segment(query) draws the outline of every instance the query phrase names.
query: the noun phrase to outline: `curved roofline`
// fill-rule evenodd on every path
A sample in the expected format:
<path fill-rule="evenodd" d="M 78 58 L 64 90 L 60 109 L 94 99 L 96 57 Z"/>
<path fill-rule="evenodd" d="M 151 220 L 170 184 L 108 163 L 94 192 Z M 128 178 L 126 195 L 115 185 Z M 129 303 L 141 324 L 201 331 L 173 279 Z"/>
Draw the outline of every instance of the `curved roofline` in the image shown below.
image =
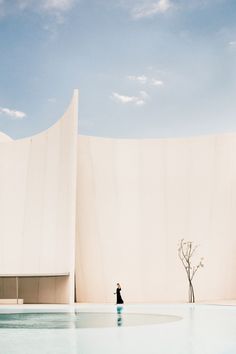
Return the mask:
<path fill-rule="evenodd" d="M 215 133 L 203 135 L 190 136 L 186 137 L 169 137 L 145 138 L 139 137 L 140 138 L 119 137 L 107 137 L 92 135 L 83 134 L 79 133 L 78 136 L 79 137 L 91 138 L 100 140 L 104 140 L 129 141 L 157 141 L 188 141 L 193 140 L 193 141 L 201 139 L 204 140 L 206 139 L 221 138 L 229 136 L 230 137 L 234 136 L 236 139 L 236 132 L 231 132 L 233 133 Z"/>
<path fill-rule="evenodd" d="M 3 132 L 0 132 L 0 143 L 7 142 L 11 142 L 15 140 L 10 137 L 10 136 Z"/>
<path fill-rule="evenodd" d="M 77 100 L 79 96 L 79 91 L 78 89 L 74 89 L 73 92 L 72 98 L 71 98 L 69 103 L 66 109 L 59 119 L 49 127 L 46 129 L 38 133 L 34 134 L 33 135 L 17 139 L 13 139 L 10 137 L 9 136 L 10 140 L 0 141 L 0 143 L 1 143 L 20 142 L 32 139 L 46 133 L 58 124 L 59 124 L 61 120 L 62 120 L 72 104 L 74 100 Z M 0 134 L 3 134 L 7 136 L 6 134 L 0 132 Z"/>

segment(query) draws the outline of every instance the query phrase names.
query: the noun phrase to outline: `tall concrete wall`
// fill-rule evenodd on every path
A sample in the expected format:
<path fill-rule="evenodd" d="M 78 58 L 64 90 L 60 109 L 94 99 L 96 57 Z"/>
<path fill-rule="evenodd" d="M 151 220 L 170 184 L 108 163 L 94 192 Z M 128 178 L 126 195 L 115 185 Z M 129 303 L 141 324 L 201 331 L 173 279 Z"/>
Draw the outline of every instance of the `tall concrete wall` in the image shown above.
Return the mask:
<path fill-rule="evenodd" d="M 78 145 L 78 182 L 76 267 L 77 300 L 84 302 L 115 302 L 113 293 L 117 282 L 121 282 L 125 302 L 187 301 L 187 283 L 185 274 L 177 254 L 177 244 L 181 238 L 194 241 L 199 247 L 199 256 L 205 256 L 205 267 L 199 271 L 194 280 L 197 300 L 236 298 L 236 280 L 235 276 L 236 258 L 236 134 L 186 139 L 146 140 L 106 139 L 93 137 L 79 136 Z"/>
<path fill-rule="evenodd" d="M 186 277 L 177 253 L 177 246 L 181 237 L 199 244 L 199 257 L 205 256 L 205 266 L 195 277 L 196 299 L 201 300 L 236 299 L 236 282 L 234 272 L 236 265 L 236 134 L 186 139 L 161 139 L 151 140 L 107 139 L 77 135 L 77 117 L 78 93 L 75 92 L 72 102 L 63 117 L 52 127 L 46 131 L 30 138 L 13 141 L 4 134 L 0 135 L 0 298 L 15 293 L 14 280 L 3 276 L 21 275 L 19 293 L 30 302 L 38 301 L 43 302 L 74 302 L 74 270 L 76 270 L 76 301 L 91 302 L 115 302 L 114 293 L 116 282 L 121 282 L 123 295 L 126 302 L 187 301 L 187 284 Z M 70 277 L 58 278 L 54 276 L 70 273 Z M 33 278 L 42 275 L 50 278 Z"/>
<path fill-rule="evenodd" d="M 74 289 L 74 250 L 75 228 L 76 192 L 77 136 L 77 120 L 78 92 L 75 91 L 73 98 L 67 111 L 57 123 L 46 131 L 32 137 L 15 141 L 11 141 L 7 139 L 1 139 L 0 146 L 0 276 L 8 274 L 30 275 L 70 273 L 70 300 L 73 301 Z"/>

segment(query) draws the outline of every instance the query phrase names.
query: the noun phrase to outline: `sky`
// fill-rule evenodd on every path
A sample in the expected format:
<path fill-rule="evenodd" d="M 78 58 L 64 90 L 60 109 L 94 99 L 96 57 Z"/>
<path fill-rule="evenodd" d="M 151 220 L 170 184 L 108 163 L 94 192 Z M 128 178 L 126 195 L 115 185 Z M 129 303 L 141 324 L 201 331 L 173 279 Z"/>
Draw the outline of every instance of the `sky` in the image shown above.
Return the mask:
<path fill-rule="evenodd" d="M 54 124 L 66 110 L 75 88 L 80 90 L 79 117 L 79 133 L 87 135 L 127 138 L 152 138 L 183 137 L 210 134 L 236 132 L 236 0 L 0 0 L 0 130 L 15 139 L 19 139 L 39 133 Z"/>

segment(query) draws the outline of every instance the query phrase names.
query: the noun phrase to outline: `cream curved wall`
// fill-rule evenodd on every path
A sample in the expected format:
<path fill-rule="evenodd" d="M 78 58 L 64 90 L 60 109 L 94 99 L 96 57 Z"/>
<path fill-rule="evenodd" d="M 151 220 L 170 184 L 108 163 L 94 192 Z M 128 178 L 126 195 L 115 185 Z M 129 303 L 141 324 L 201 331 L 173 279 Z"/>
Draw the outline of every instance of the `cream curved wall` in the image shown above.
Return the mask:
<path fill-rule="evenodd" d="M 205 256 L 205 266 L 195 277 L 196 300 L 236 299 L 236 280 L 235 276 L 236 258 L 236 134 L 225 135 L 185 139 L 166 139 L 148 140 L 108 139 L 84 136 L 80 135 L 78 140 L 77 211 L 76 278 L 77 301 L 88 302 L 115 302 L 113 293 L 117 282 L 121 282 L 124 300 L 130 302 L 187 301 L 187 284 L 184 272 L 177 254 L 177 245 L 181 237 L 199 244 L 199 256 Z"/>
<path fill-rule="evenodd" d="M 74 264 L 75 217 L 76 201 L 77 128 L 77 119 L 78 93 L 76 90 L 69 107 L 61 119 L 53 126 L 46 131 L 29 138 L 13 141 L 1 141 L 0 146 L 0 258 L 0 276 L 8 274 L 34 275 L 70 273 L 71 277 L 70 291 L 72 300 Z"/>
<path fill-rule="evenodd" d="M 13 140 L 13 139 L 4 133 L 0 132 L 0 143 L 3 142 L 7 142 L 8 140 L 8 142 Z"/>
<path fill-rule="evenodd" d="M 65 114 L 55 125 L 46 131 L 30 138 L 13 141 L 4 134 L 0 134 L 0 297 L 7 298 L 16 292 L 14 279 L 7 276 L 21 275 L 19 295 L 29 302 L 74 302 L 74 274 L 76 281 L 76 300 L 83 302 L 114 302 L 115 283 L 120 281 L 125 302 L 152 302 L 187 301 L 187 284 L 185 274 L 177 254 L 177 245 L 181 237 L 199 244 L 199 257 L 204 256 L 205 267 L 199 271 L 195 279 L 196 299 L 203 300 L 236 299 L 236 283 L 234 271 L 236 267 L 236 134 L 184 139 L 108 139 L 77 135 L 78 94 L 76 90 L 71 103 Z M 58 277 L 63 274 L 68 276 Z"/>

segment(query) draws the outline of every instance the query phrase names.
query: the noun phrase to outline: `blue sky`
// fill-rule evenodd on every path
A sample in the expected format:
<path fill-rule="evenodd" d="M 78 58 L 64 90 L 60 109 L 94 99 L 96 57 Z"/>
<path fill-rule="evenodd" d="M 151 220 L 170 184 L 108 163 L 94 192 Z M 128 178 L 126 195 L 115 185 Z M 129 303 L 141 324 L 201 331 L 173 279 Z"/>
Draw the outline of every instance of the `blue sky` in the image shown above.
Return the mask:
<path fill-rule="evenodd" d="M 79 122 L 79 129 L 81 134 L 115 137 L 133 137 L 150 138 L 198 135 L 223 132 L 236 132 L 236 0 L 0 0 L 0 130 L 16 139 L 35 134 L 49 127 L 62 115 L 68 104 L 74 88 L 80 88 Z"/>

